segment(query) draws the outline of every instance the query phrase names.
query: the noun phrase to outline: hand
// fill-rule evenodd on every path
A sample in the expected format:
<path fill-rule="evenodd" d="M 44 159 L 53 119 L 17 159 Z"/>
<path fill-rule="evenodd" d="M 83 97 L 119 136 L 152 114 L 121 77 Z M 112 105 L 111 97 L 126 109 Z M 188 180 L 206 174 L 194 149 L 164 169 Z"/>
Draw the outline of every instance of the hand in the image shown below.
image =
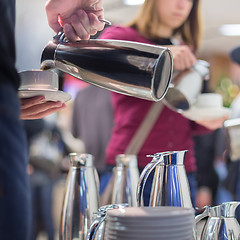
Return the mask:
<path fill-rule="evenodd" d="M 64 32 L 66 37 L 71 41 L 84 40 L 88 40 L 90 37 L 90 35 L 95 35 L 96 33 L 104 28 L 104 23 L 101 22 L 96 15 L 92 13 L 88 13 L 81 9 L 77 10 L 69 19 L 63 21 L 62 23 Z"/>
<path fill-rule="evenodd" d="M 102 5 L 102 0 L 48 0 L 45 6 L 46 11 L 49 25 L 55 32 L 59 32 L 62 26 L 66 36 L 69 40 L 74 41 L 77 39 L 85 39 L 89 38 L 89 35 L 94 35 L 98 31 L 102 30 L 105 24 L 98 20 L 104 18 L 104 13 Z"/>
<path fill-rule="evenodd" d="M 226 121 L 229 117 L 229 115 L 227 115 L 225 116 L 220 118 L 209 120 L 199 120 L 195 122 L 211 130 L 216 130 L 217 128 L 221 128 L 223 125 L 224 121 Z"/>
<path fill-rule="evenodd" d="M 42 96 L 36 96 L 38 97 L 26 98 L 20 99 L 21 110 L 20 119 L 30 120 L 35 119 L 43 118 L 44 117 L 60 110 L 66 107 L 66 105 L 59 101 L 57 102 L 48 101 L 46 102 L 44 97 Z"/>
<path fill-rule="evenodd" d="M 173 66 L 174 70 L 181 71 L 188 69 L 193 65 L 194 65 L 197 60 L 195 56 L 191 50 L 189 46 L 183 45 L 179 45 L 181 46 L 168 46 L 168 47 L 172 53 L 173 57 Z"/>

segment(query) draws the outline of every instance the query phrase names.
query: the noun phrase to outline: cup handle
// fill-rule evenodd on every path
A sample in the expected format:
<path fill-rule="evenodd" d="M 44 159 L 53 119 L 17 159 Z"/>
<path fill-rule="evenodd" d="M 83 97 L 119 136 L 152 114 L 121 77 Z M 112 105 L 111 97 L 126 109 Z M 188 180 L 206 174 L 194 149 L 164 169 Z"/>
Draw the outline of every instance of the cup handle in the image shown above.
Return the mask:
<path fill-rule="evenodd" d="M 96 212 L 97 216 L 93 221 L 89 228 L 88 233 L 86 239 L 87 240 L 92 240 L 94 239 L 97 232 L 102 223 L 105 221 L 107 212 L 109 210 L 114 209 L 127 207 L 129 205 L 126 203 L 122 203 L 124 204 L 112 204 L 103 206 L 98 209 L 98 212 Z"/>
<path fill-rule="evenodd" d="M 94 220 L 90 226 L 88 232 L 86 239 L 86 240 L 90 240 L 94 239 L 95 235 L 97 232 L 99 228 L 103 221 L 105 221 L 106 216 L 104 215 L 100 215 L 95 219 Z"/>

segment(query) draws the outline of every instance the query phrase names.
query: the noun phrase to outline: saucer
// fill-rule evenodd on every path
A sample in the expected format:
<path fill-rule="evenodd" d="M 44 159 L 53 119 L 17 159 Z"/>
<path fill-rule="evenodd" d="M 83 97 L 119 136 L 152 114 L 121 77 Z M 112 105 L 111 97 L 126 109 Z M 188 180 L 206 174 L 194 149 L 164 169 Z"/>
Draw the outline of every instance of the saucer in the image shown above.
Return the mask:
<path fill-rule="evenodd" d="M 203 120 L 212 120 L 223 117 L 227 115 L 230 115 L 231 111 L 229 108 L 222 107 L 218 107 L 212 108 L 214 107 L 201 108 L 194 106 L 188 110 L 183 112 L 182 115 L 187 118 L 194 121 Z"/>
<path fill-rule="evenodd" d="M 19 98 L 30 98 L 36 96 L 44 96 L 47 102 L 48 101 L 60 101 L 64 103 L 70 100 L 71 99 L 71 95 L 68 93 L 62 91 L 48 90 L 19 90 L 18 93 Z"/>

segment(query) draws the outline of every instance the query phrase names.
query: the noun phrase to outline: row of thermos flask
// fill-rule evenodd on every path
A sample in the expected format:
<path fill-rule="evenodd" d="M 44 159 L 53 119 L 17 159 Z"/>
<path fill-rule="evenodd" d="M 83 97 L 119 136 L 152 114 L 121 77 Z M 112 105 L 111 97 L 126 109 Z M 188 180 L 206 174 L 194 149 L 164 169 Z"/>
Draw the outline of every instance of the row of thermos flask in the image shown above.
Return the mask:
<path fill-rule="evenodd" d="M 151 155 L 152 159 L 146 166 L 139 176 L 139 172 L 136 155 L 121 154 L 116 157 L 116 165 L 113 169 L 112 176 L 109 182 L 101 196 L 101 201 L 99 195 L 99 180 L 97 172 L 94 166 L 93 156 L 89 154 L 82 154 L 70 153 L 71 166 L 69 170 L 67 179 L 60 226 L 60 240 L 81 240 L 92 239 L 97 240 L 103 239 L 102 234 L 105 231 L 99 227 L 99 223 L 103 223 L 107 210 L 114 208 L 121 204 L 126 204 L 130 207 L 143 206 L 148 206 L 152 207 L 161 206 L 174 206 L 179 207 L 192 208 L 189 185 L 184 165 L 184 159 L 187 151 L 173 151 L 169 152 L 164 152 Z M 207 207 L 203 214 L 196 217 L 196 224 L 203 218 L 207 217 L 208 221 L 198 234 L 198 239 L 207 239 L 216 240 L 223 235 L 224 239 L 234 239 L 238 240 L 237 236 L 240 236 L 240 228 L 235 216 L 235 211 L 240 202 L 229 202 L 220 206 L 212 207 Z M 98 229 L 98 234 L 94 234 L 94 237 L 89 236 L 89 229 Z"/>
<path fill-rule="evenodd" d="M 99 178 L 96 170 L 94 164 L 93 156 L 90 154 L 83 154 L 71 153 L 70 156 L 71 165 L 67 177 L 65 195 L 62 210 L 60 229 L 60 240 L 85 240 L 87 235 L 88 230 L 100 206 L 99 187 Z M 126 155 L 122 154 L 117 156 L 116 161 L 116 165 L 113 171 L 114 173 L 107 187 L 105 188 L 111 191 L 106 191 L 103 195 L 105 199 L 109 198 L 106 203 L 123 203 L 127 202 L 129 206 L 137 206 L 136 197 L 136 189 L 139 178 L 139 173 L 137 165 L 137 159 L 135 155 Z"/>

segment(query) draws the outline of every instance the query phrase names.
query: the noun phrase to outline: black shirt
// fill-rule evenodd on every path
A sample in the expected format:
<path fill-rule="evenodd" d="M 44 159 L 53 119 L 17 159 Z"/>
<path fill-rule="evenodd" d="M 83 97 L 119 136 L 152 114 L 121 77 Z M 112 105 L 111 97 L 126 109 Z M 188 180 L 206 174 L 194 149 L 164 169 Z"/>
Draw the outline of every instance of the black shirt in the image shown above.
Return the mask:
<path fill-rule="evenodd" d="M 161 45 L 159 46 L 163 45 L 161 46 L 168 45 L 173 45 L 173 44 L 169 38 L 161 38 L 157 39 L 151 39 L 151 41 L 157 45 Z"/>

